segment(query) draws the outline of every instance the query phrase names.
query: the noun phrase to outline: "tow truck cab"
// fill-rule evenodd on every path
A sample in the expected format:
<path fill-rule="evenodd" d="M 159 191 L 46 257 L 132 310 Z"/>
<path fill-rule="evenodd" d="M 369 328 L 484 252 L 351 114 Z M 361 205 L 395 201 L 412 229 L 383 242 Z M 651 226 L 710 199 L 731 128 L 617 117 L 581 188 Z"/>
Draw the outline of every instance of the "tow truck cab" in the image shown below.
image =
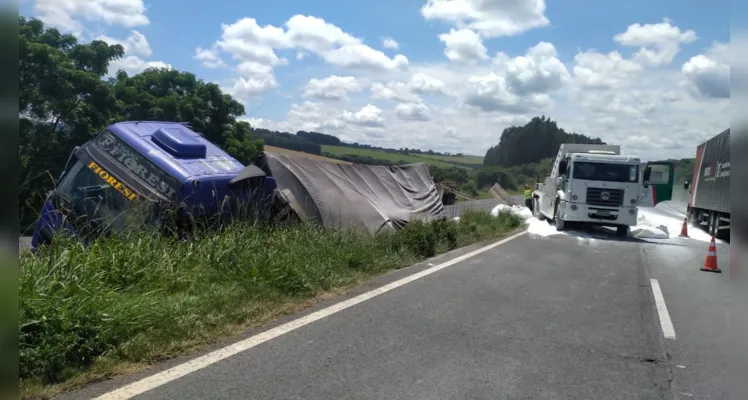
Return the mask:
<path fill-rule="evenodd" d="M 671 163 L 655 163 L 643 164 L 638 157 L 620 155 L 619 146 L 563 144 L 559 152 L 552 173 L 533 195 L 533 210 L 536 217 L 540 219 L 547 218 L 555 222 L 557 230 L 564 230 L 567 222 L 617 227 L 618 236 L 625 236 L 631 226 L 637 225 L 638 207 L 651 207 L 660 201 L 669 200 L 672 196 L 673 171 Z"/>
<path fill-rule="evenodd" d="M 61 229 L 86 238 L 91 235 L 126 229 L 128 223 L 163 224 L 163 209 L 170 207 L 179 210 L 177 214 L 191 218 L 214 216 L 231 217 L 247 204 L 260 201 L 273 193 L 276 183 L 255 165 L 246 167 L 184 124 L 171 122 L 121 122 L 109 126 L 94 139 L 73 150 L 55 187 L 48 195 L 36 224 L 31 247 L 38 248 L 41 244 L 50 242 L 55 232 Z"/>

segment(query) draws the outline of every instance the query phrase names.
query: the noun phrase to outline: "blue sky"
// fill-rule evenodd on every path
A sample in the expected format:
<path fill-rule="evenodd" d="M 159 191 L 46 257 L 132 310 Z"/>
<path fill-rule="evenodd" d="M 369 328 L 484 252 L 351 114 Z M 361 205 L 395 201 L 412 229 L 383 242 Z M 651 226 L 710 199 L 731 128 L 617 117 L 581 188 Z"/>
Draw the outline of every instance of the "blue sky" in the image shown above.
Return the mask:
<path fill-rule="evenodd" d="M 480 154 L 497 142 L 502 128 L 542 114 L 557 120 L 564 129 L 601 137 L 645 158 L 689 157 L 696 144 L 728 126 L 729 89 L 725 92 L 725 77 L 730 78 L 725 44 L 730 42 L 730 4 L 726 1 L 669 0 L 624 2 L 568 0 L 389 0 L 355 2 L 335 0 L 297 1 L 216 1 L 70 0 L 28 0 L 21 2 L 20 15 L 42 18 L 47 24 L 75 34 L 84 42 L 101 36 L 130 44 L 127 60 L 112 65 L 134 74 L 150 65 L 167 66 L 192 72 L 207 81 L 215 81 L 246 105 L 252 125 L 294 132 L 301 129 L 332 133 L 346 140 L 398 147 L 415 147 Z M 198 47 L 222 59 L 220 68 L 195 58 Z M 317 17 L 319 23 L 300 18 L 293 29 L 285 24 L 294 16 Z M 382 38 L 391 37 L 398 43 L 397 49 L 383 46 Z M 142 39 L 138 48 L 130 41 L 134 29 Z M 460 31 L 447 42 L 439 37 Z M 233 37 L 221 26 L 233 26 Z M 407 59 L 407 63 L 395 61 L 398 54 Z"/>

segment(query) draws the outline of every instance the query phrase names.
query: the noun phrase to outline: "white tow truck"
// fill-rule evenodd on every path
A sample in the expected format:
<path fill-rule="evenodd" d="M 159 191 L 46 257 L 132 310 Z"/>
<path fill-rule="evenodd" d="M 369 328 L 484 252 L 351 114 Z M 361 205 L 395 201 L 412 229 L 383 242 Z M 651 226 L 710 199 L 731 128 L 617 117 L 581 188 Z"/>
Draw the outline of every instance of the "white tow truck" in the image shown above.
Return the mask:
<path fill-rule="evenodd" d="M 659 202 L 672 199 L 673 175 L 673 164 L 668 162 L 642 163 L 639 157 L 621 155 L 619 145 L 575 144 L 562 144 L 557 155 L 550 175 L 546 178 L 544 183 L 538 183 L 533 194 L 533 215 L 541 221 L 546 218 L 555 222 L 556 230 L 563 231 L 568 223 L 576 223 L 616 227 L 618 236 L 627 236 L 631 226 L 637 225 L 638 207 L 652 207 Z"/>

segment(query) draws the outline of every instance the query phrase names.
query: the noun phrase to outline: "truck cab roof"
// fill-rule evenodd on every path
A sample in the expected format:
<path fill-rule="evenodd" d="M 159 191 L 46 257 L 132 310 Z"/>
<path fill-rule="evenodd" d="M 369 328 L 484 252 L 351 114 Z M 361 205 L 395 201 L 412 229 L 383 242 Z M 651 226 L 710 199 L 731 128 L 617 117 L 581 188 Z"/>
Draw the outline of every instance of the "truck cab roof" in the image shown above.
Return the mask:
<path fill-rule="evenodd" d="M 192 180 L 211 177 L 234 177 L 245 167 L 241 163 L 191 129 L 185 124 L 173 122 L 149 121 L 130 121 L 111 124 L 107 129 L 166 172 L 183 183 Z"/>
<path fill-rule="evenodd" d="M 580 153 L 573 153 L 569 155 L 573 161 L 578 161 L 614 163 L 629 164 L 640 164 L 640 160 L 639 157 L 626 156 L 620 155 L 602 154 Z"/>

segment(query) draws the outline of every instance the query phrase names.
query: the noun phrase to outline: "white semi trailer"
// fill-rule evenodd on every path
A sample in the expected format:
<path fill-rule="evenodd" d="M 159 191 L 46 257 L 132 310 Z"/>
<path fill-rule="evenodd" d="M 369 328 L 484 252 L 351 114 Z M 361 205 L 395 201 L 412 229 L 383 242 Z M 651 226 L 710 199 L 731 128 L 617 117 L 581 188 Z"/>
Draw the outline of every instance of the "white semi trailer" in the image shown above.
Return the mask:
<path fill-rule="evenodd" d="M 673 183 L 673 164 L 668 162 L 642 163 L 638 157 L 621 155 L 619 145 L 573 144 L 562 144 L 554 162 L 552 171 L 543 183 L 538 183 L 533 194 L 533 213 L 539 219 L 548 219 L 555 222 L 556 229 L 560 231 L 566 228 L 567 223 L 580 223 L 615 227 L 618 236 L 627 236 L 631 226 L 637 225 L 638 207 L 652 207 L 659 202 L 671 199 Z"/>

